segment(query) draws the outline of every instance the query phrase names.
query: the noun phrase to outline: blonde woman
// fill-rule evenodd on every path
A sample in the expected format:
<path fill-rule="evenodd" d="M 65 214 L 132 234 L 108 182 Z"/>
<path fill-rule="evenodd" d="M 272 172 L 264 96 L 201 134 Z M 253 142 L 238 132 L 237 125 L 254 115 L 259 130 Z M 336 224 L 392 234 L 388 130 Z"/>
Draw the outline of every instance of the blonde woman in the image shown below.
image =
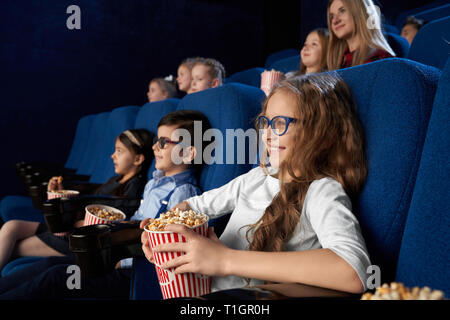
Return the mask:
<path fill-rule="evenodd" d="M 395 54 L 382 33 L 381 26 L 381 18 L 379 12 L 371 0 L 329 0 L 327 11 L 328 28 L 330 35 L 330 39 L 327 58 L 328 69 L 333 70 L 350 67 L 372 62 L 378 60 L 395 56 Z"/>

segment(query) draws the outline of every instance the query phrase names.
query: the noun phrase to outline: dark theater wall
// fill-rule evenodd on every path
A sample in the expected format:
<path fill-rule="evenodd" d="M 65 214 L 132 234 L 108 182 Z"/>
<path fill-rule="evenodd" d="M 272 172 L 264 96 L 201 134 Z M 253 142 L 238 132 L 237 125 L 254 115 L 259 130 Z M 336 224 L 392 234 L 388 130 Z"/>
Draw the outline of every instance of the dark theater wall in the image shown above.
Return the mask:
<path fill-rule="evenodd" d="M 215 1 L 189 0 L 32 0 L 23 1 L 2 0 L 0 4 L 0 124 L 2 183 L 0 187 L 0 199 L 7 194 L 24 194 L 25 190 L 15 176 L 14 163 L 22 160 L 31 161 L 36 160 L 64 163 L 68 155 L 78 119 L 84 115 L 96 113 L 127 105 L 143 105 L 146 101 L 147 86 L 150 79 L 157 76 L 175 75 L 179 63 L 185 58 L 191 56 L 204 56 L 216 58 L 224 64 L 228 75 L 252 67 L 263 66 L 268 53 L 283 48 L 287 40 L 280 41 L 278 32 L 272 30 L 286 30 L 283 38 L 298 43 L 299 25 L 299 3 L 286 0 L 282 7 L 288 12 L 280 22 L 280 7 L 276 11 L 272 1 L 248 0 L 244 1 L 230 0 Z M 81 30 L 69 30 L 66 26 L 66 21 L 70 16 L 65 9 L 74 4 L 81 8 Z"/>

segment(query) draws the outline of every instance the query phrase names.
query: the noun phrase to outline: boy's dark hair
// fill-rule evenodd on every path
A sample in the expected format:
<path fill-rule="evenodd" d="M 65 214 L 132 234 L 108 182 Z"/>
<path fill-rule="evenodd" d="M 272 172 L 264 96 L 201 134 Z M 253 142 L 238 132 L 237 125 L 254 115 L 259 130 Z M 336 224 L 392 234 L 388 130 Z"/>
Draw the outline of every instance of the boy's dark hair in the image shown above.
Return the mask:
<path fill-rule="evenodd" d="M 412 16 L 408 16 L 404 24 L 404 26 L 408 25 L 412 25 L 418 30 L 420 30 L 426 23 L 424 20 L 416 18 L 417 17 Z"/>
<path fill-rule="evenodd" d="M 136 154 L 143 154 L 145 158 L 144 162 L 142 163 L 140 172 L 146 175 L 154 157 L 152 146 L 153 146 L 154 134 L 145 129 L 131 129 L 127 130 L 119 135 L 118 138 L 127 148 L 131 150 Z"/>
<path fill-rule="evenodd" d="M 200 169 L 203 163 L 202 158 L 203 152 L 207 144 L 208 143 L 203 140 L 203 136 L 206 131 L 212 127 L 207 117 L 202 113 L 198 111 L 192 110 L 177 110 L 166 115 L 160 120 L 158 124 L 158 128 L 163 125 L 168 126 L 176 126 L 177 129 L 184 129 L 188 131 L 192 140 L 184 142 L 186 146 L 194 146 L 194 142 L 196 139 L 200 139 L 202 146 L 202 150 L 197 150 L 196 158 L 191 166 L 196 169 Z M 194 121 L 201 121 L 201 137 L 196 137 L 194 127 Z"/>
<path fill-rule="evenodd" d="M 208 72 L 210 75 L 212 79 L 218 78 L 221 86 L 224 82 L 226 74 L 224 66 L 218 61 L 214 59 L 210 58 L 206 58 L 195 63 L 195 65 L 199 64 L 204 65 L 209 68 Z"/>
<path fill-rule="evenodd" d="M 153 78 L 150 83 L 152 82 L 156 82 L 159 86 L 160 87 L 162 92 L 166 92 L 167 94 L 167 99 L 176 97 L 177 93 L 176 85 L 175 84 L 176 80 L 174 77 L 171 81 L 164 79 L 166 78 Z"/>

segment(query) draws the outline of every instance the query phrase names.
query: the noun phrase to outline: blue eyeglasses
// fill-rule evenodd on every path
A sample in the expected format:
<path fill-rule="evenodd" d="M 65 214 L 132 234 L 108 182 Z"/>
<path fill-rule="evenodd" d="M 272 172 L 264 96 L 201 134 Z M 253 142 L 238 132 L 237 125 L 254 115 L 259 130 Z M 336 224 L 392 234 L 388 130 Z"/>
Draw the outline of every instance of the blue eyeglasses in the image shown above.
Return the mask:
<path fill-rule="evenodd" d="M 284 135 L 287 131 L 290 123 L 295 123 L 296 119 L 284 116 L 277 116 L 271 119 L 271 120 L 268 118 L 264 116 L 259 116 L 257 119 L 257 123 L 258 129 L 266 129 L 270 126 L 275 135 L 281 136 Z"/>

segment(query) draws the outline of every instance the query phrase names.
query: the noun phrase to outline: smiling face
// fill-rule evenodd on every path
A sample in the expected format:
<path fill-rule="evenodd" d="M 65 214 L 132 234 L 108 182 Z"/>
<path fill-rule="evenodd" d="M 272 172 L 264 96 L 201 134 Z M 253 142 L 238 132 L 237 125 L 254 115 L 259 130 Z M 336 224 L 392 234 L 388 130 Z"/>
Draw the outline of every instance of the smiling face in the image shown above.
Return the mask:
<path fill-rule="evenodd" d="M 187 92 L 190 90 L 191 84 L 191 72 L 189 68 L 185 65 L 180 65 L 177 72 L 177 81 L 178 87 L 180 91 Z"/>
<path fill-rule="evenodd" d="M 320 69 L 320 67 L 322 56 L 322 48 L 320 38 L 317 32 L 311 32 L 307 37 L 303 47 L 301 51 L 301 61 L 306 67 L 311 69 L 315 68 Z"/>
<path fill-rule="evenodd" d="M 287 158 L 294 145 L 295 128 L 295 123 L 290 123 L 285 134 L 281 136 L 275 134 L 270 127 L 263 130 L 262 138 L 269 156 L 271 167 L 279 168 L 280 166 Z M 296 100 L 292 93 L 290 93 L 284 90 L 280 90 L 272 95 L 267 103 L 267 107 L 264 114 L 270 120 L 277 116 L 283 116 L 296 119 L 295 113 L 296 107 Z"/>
<path fill-rule="evenodd" d="M 174 163 L 175 157 L 182 157 L 182 150 L 181 146 L 174 143 L 166 143 L 164 148 L 160 148 L 160 147 L 157 141 L 152 148 L 154 152 L 155 158 L 155 168 L 164 172 L 166 176 L 170 176 L 186 170 L 187 165 L 183 164 L 184 163 L 178 164 Z M 176 132 L 177 126 L 175 125 L 168 126 L 166 125 L 162 125 L 158 127 L 158 139 L 163 137 L 171 141 L 178 142 L 179 138 Z"/>
<path fill-rule="evenodd" d="M 346 40 L 351 38 L 354 34 L 355 30 L 355 23 L 351 13 L 349 10 L 341 0 L 334 0 L 331 5 L 329 9 L 329 19 L 331 27 L 332 32 L 336 35 L 337 38 Z"/>
<path fill-rule="evenodd" d="M 202 64 L 196 64 L 192 69 L 192 74 L 191 91 L 193 92 L 197 92 L 218 86 L 218 79 L 213 79 L 210 74 L 209 71 L 209 67 Z"/>

